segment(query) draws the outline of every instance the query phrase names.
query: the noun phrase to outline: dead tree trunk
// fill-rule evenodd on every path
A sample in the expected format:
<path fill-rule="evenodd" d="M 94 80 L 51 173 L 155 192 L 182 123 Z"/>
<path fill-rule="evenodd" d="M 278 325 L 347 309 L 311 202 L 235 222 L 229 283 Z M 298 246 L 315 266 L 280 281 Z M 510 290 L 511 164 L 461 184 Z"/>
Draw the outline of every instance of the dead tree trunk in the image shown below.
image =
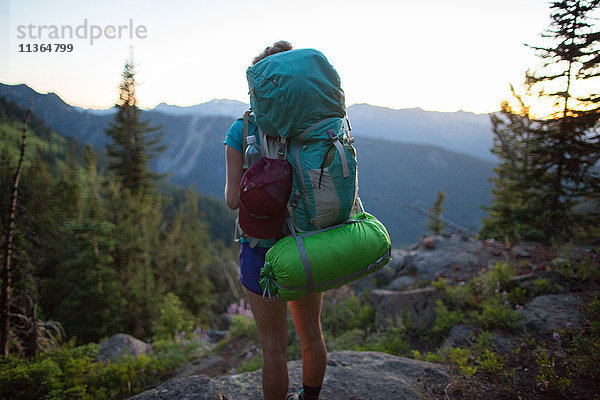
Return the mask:
<path fill-rule="evenodd" d="M 15 222 L 19 181 L 21 175 L 26 145 L 27 131 L 27 126 L 31 115 L 33 102 L 25 118 L 24 123 L 20 156 L 14 178 L 12 189 L 11 200 L 9 204 L 8 217 L 5 235 L 6 236 L 4 265 L 1 273 L 2 287 L 2 291 L 0 301 L 0 354 L 3 358 L 8 356 L 8 339 L 10 326 L 9 322 L 10 318 L 11 286 L 11 260 L 13 245 L 13 233 Z"/>

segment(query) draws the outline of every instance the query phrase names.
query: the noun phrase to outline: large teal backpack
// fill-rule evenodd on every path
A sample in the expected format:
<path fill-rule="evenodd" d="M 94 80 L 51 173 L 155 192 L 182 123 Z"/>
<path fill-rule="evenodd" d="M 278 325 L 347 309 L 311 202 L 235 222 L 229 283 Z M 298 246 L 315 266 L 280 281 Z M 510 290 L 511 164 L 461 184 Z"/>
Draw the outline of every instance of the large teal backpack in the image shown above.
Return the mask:
<path fill-rule="evenodd" d="M 250 103 L 259 134 L 280 142 L 279 154 L 286 157 L 293 167 L 294 177 L 289 209 L 296 231 L 306 231 L 320 229 L 345 222 L 349 216 L 357 199 L 357 170 L 356 153 L 349 135 L 344 126 L 344 118 L 346 114 L 344 94 L 338 74 L 322 53 L 313 49 L 297 49 L 276 54 L 265 58 L 247 70 L 247 76 L 250 92 Z M 270 141 L 261 138 L 261 146 Z"/>

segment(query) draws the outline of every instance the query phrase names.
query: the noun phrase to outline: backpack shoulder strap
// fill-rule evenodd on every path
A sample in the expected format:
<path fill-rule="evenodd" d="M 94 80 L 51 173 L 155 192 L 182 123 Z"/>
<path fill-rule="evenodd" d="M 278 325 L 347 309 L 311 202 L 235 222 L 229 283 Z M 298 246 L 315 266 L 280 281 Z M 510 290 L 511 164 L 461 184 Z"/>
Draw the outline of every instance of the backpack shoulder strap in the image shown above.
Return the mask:
<path fill-rule="evenodd" d="M 249 110 L 244 113 L 243 122 L 242 146 L 243 168 L 246 169 L 249 167 L 245 158 L 245 152 L 248 145 L 247 143 L 247 139 L 249 131 L 248 124 L 248 120 L 250 116 L 251 112 L 251 110 Z"/>

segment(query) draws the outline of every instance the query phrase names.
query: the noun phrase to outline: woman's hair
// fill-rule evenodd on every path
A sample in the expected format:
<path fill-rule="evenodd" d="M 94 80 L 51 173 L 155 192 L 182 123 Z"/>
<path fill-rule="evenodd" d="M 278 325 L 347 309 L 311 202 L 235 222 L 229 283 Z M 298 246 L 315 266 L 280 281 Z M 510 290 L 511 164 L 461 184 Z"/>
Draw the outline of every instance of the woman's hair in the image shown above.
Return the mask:
<path fill-rule="evenodd" d="M 254 65 L 263 59 L 271 55 L 293 49 L 293 46 L 289 42 L 285 41 L 276 41 L 273 45 L 268 47 L 262 52 L 252 60 L 252 65 Z"/>

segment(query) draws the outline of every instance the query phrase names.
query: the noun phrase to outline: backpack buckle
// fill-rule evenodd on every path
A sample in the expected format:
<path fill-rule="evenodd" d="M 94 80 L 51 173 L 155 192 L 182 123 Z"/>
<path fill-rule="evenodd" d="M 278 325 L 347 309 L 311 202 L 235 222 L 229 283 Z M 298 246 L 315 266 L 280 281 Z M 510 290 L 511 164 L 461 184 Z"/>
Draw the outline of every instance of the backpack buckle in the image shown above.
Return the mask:
<path fill-rule="evenodd" d="M 286 139 L 282 138 L 281 138 L 278 144 L 278 155 L 280 159 L 283 159 L 285 157 L 287 148 Z"/>

